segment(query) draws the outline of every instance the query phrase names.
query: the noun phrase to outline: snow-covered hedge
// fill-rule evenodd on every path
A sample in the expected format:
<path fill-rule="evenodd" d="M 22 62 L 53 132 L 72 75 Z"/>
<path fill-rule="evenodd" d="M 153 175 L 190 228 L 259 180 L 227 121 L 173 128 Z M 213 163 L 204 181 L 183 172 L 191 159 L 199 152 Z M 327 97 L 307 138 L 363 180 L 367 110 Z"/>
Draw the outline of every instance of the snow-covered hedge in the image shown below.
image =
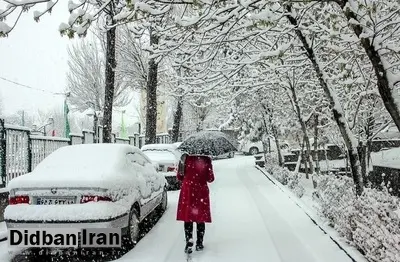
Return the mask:
<path fill-rule="evenodd" d="M 287 186 L 288 187 L 300 198 L 304 195 L 305 190 L 301 183 L 300 184 L 301 174 L 295 173 L 290 171 L 286 168 L 283 168 L 277 165 L 271 165 L 267 164 L 266 167 L 267 172 L 270 174 L 282 184 Z"/>
<path fill-rule="evenodd" d="M 277 154 L 271 153 L 267 153 L 266 155 L 265 153 L 266 166 L 274 166 L 278 165 L 278 161 Z"/>
<path fill-rule="evenodd" d="M 363 195 L 357 198 L 355 194 L 352 179 L 345 177 L 337 177 L 333 175 L 322 175 L 318 177 L 318 186 L 314 195 L 314 199 L 319 205 L 319 211 L 322 216 L 328 219 L 330 225 L 336 229 L 348 242 L 356 247 L 365 254 L 366 258 L 370 261 L 377 262 L 391 262 L 400 261 L 400 231 L 399 198 L 390 195 L 387 189 L 380 191 L 376 189 L 365 188 Z"/>

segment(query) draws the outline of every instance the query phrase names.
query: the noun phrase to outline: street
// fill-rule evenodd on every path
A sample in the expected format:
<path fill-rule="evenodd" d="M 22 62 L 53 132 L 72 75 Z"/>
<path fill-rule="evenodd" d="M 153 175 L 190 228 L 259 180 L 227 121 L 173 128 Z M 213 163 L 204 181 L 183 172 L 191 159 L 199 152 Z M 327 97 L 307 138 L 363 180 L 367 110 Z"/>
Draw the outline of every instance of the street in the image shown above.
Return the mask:
<path fill-rule="evenodd" d="M 205 249 L 201 252 L 193 252 L 193 261 L 222 262 L 241 262 L 245 261 L 260 262 L 311 262 L 315 261 L 334 262 L 339 261 L 343 262 L 352 261 L 340 248 L 311 221 L 309 217 L 259 171 L 254 166 L 254 157 L 237 156 L 232 159 L 214 161 L 215 182 L 210 184 L 213 224 L 206 224 Z M 145 237 L 138 243 L 136 247 L 115 261 L 121 262 L 137 261 L 144 262 L 170 262 L 185 261 L 183 223 L 175 220 L 179 191 L 169 192 L 169 206 L 166 212 Z M 7 242 L 1 242 L 0 247 L 0 261 L 7 261 Z M 62 261 L 84 261 L 72 258 Z M 27 261 L 21 258 L 13 261 Z M 95 261 L 111 261 L 99 259 Z"/>

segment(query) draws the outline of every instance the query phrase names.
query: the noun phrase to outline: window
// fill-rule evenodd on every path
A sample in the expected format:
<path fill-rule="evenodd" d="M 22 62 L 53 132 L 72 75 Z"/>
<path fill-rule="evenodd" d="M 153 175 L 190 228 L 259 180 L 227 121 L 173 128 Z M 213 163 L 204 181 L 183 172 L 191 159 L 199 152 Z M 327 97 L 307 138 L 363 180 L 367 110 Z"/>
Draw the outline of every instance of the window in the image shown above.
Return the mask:
<path fill-rule="evenodd" d="M 138 164 L 142 166 L 144 166 L 149 163 L 146 158 L 143 157 L 140 153 L 132 152 L 133 153 L 128 153 L 127 156 L 130 162 L 133 163 Z"/>

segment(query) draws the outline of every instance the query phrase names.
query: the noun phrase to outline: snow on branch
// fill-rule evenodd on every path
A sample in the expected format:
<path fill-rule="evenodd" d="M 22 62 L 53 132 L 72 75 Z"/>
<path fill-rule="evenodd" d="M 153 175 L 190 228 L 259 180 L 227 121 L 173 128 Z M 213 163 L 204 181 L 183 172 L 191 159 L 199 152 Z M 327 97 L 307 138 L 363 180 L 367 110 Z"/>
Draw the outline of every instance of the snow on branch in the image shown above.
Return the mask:
<path fill-rule="evenodd" d="M 130 22 L 142 19 L 147 17 L 149 21 L 155 17 L 166 15 L 170 10 L 170 6 L 166 5 L 161 6 L 150 0 L 142 2 L 134 2 L 130 0 L 123 0 L 119 1 L 109 0 L 101 0 L 97 1 L 87 0 L 81 0 L 77 2 L 69 0 L 68 5 L 68 11 L 70 14 L 68 21 L 60 24 L 59 29 L 61 35 L 67 35 L 70 39 L 76 34 L 79 36 L 85 36 L 88 30 L 94 21 L 98 21 L 102 17 L 103 28 L 107 30 L 113 27 Z M 0 0 L 7 3 L 6 10 L 0 10 L 0 37 L 6 37 L 14 29 L 23 13 L 28 11 L 35 6 L 41 9 L 33 11 L 34 21 L 39 22 L 40 18 L 47 13 L 50 13 L 59 0 L 52 1 L 50 0 L 27 0 L 23 1 L 9 0 Z M 17 17 L 11 24 L 5 23 L 5 20 L 15 12 Z"/>

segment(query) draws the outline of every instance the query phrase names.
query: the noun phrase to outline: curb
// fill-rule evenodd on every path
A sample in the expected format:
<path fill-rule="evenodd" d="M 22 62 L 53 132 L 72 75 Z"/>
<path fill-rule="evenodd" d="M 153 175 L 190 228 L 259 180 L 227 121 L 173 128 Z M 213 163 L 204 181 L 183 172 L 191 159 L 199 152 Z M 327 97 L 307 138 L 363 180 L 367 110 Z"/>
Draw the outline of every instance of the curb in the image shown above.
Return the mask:
<path fill-rule="evenodd" d="M 350 253 L 349 249 L 341 244 L 339 240 L 332 236 L 321 223 L 318 222 L 316 218 L 315 218 L 305 210 L 303 206 L 298 203 L 298 198 L 290 195 L 287 191 L 288 189 L 284 188 L 284 186 L 267 172 L 261 168 L 259 166 L 255 165 L 256 169 L 257 169 L 269 180 L 286 195 L 307 215 L 314 224 L 336 244 L 340 250 L 341 250 L 354 262 L 362 262 L 367 261 L 364 256 L 360 253 L 360 255 L 365 259 L 361 261 L 355 258 Z"/>

